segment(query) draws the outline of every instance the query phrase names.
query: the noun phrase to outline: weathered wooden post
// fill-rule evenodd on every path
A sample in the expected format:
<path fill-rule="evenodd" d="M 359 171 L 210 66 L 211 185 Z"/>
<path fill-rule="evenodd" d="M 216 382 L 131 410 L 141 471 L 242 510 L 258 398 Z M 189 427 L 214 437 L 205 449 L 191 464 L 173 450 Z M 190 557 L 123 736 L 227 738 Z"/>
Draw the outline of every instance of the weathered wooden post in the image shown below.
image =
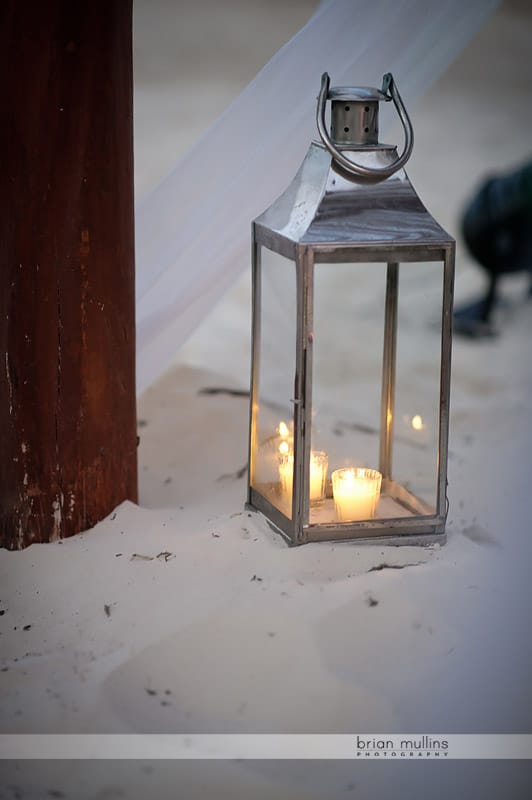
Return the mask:
<path fill-rule="evenodd" d="M 13 549 L 74 534 L 102 520 L 123 499 L 137 499 L 135 378 L 133 175 L 132 128 L 132 0 L 4 0 L 0 9 L 1 158 L 0 273 L 0 545 Z"/>

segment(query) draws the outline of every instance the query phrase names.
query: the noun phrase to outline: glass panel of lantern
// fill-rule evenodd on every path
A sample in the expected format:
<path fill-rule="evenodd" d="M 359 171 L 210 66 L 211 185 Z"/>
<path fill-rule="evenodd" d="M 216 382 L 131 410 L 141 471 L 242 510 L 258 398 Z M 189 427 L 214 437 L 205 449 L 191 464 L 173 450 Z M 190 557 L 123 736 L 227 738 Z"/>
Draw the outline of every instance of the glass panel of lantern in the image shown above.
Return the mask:
<path fill-rule="evenodd" d="M 255 320 L 257 329 L 255 358 L 258 367 L 253 392 L 254 406 L 250 471 L 251 486 L 272 506 L 271 512 L 280 512 L 288 519 L 292 519 L 294 428 L 293 414 L 296 326 L 296 273 L 294 263 L 274 252 L 263 247 L 257 256 L 254 281 L 256 295 L 260 294 L 260 301 Z"/>
<path fill-rule="evenodd" d="M 403 264 L 390 267 L 382 263 L 317 264 L 315 268 L 313 313 L 311 485 L 312 481 L 312 453 L 326 453 L 328 471 L 324 494 L 318 503 L 310 492 L 309 525 L 376 519 L 399 519 L 436 514 L 438 494 L 438 432 L 443 271 L 441 262 Z M 387 279 L 391 275 L 400 287 L 397 297 L 395 360 L 395 378 L 389 415 L 384 365 Z"/>

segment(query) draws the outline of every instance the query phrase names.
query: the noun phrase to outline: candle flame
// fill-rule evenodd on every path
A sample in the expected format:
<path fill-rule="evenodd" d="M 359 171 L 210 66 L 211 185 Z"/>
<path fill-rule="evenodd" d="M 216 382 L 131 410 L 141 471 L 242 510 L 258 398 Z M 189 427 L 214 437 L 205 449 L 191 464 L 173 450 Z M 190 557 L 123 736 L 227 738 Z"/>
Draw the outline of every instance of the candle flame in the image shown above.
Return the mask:
<path fill-rule="evenodd" d="M 289 452 L 289 447 L 288 442 L 284 441 L 280 443 L 279 448 L 279 452 L 283 454 L 285 454 Z"/>
<path fill-rule="evenodd" d="M 281 421 L 279 424 L 278 429 L 279 435 L 283 438 L 287 438 L 289 434 L 289 429 L 285 422 Z"/>
<path fill-rule="evenodd" d="M 424 427 L 423 419 L 422 419 L 421 415 L 414 415 L 411 421 L 411 425 L 414 430 L 419 431 L 423 429 Z"/>

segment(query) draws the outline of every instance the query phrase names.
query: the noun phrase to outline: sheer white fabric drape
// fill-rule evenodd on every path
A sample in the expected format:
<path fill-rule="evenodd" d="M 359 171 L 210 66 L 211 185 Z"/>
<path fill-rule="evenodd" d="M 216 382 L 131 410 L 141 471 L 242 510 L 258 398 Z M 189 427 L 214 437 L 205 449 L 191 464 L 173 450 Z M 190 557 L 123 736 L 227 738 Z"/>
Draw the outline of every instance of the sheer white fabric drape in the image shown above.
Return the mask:
<path fill-rule="evenodd" d="M 329 71 L 333 85 L 380 85 L 383 74 L 391 70 L 408 108 L 445 70 L 497 5 L 499 0 L 333 0 L 320 6 L 313 18 L 269 62 L 155 190 L 141 200 L 136 211 L 137 310 L 137 385 L 140 393 L 172 363 L 179 347 L 249 263 L 251 221 L 283 191 L 298 167 L 312 138 L 316 138 L 314 115 L 322 71 Z M 385 105 L 381 119 L 382 141 L 387 141 L 386 130 L 392 120 L 390 107 Z"/>

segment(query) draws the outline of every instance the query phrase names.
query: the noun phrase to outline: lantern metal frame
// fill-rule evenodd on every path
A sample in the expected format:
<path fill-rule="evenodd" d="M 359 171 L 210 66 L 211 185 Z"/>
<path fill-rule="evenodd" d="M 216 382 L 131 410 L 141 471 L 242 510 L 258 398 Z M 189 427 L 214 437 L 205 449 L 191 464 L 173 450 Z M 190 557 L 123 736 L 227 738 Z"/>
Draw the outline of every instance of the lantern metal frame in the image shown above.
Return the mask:
<path fill-rule="evenodd" d="M 389 170 L 398 162 L 396 147 L 381 144 L 340 145 L 343 157 L 369 170 L 380 169 L 387 175 L 383 180 L 373 181 L 350 174 L 335 159 L 326 143 L 313 141 L 298 173 L 284 194 L 265 212 L 252 223 L 252 354 L 247 507 L 261 512 L 290 543 L 296 545 L 311 541 L 356 539 L 358 543 L 379 541 L 395 544 L 426 544 L 445 541 L 445 526 L 447 514 L 447 473 L 455 240 L 443 230 L 424 207 L 400 164 L 394 171 Z M 384 318 L 384 341 L 380 419 L 379 469 L 383 477 L 383 490 L 413 512 L 414 516 L 339 523 L 309 523 L 309 495 L 312 410 L 314 266 L 320 263 L 378 263 L 387 264 Z M 422 501 L 392 479 L 392 440 L 393 436 L 399 264 L 408 262 L 442 262 L 443 268 L 436 510 L 432 513 Z M 261 247 L 286 257 L 295 264 L 297 301 L 294 397 L 294 465 L 291 518 L 287 517 L 252 484 L 257 446 L 256 438 L 259 389 L 261 322 Z"/>

